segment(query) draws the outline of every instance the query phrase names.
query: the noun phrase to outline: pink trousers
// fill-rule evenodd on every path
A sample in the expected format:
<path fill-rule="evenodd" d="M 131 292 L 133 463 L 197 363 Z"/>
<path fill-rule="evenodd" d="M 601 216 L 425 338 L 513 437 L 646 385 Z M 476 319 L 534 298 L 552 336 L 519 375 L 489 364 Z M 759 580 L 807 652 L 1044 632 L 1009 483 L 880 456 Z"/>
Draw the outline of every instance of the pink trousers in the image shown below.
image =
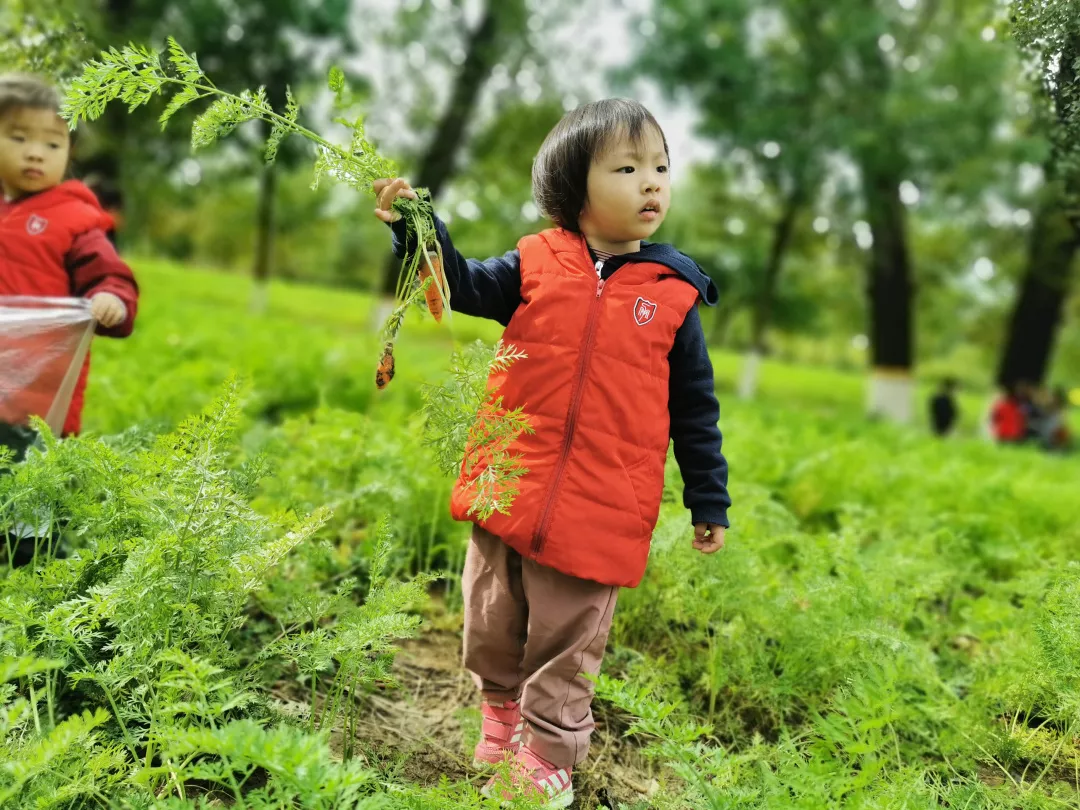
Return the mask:
<path fill-rule="evenodd" d="M 599 673 L 619 588 L 573 577 L 525 558 L 487 531 L 475 526 L 466 555 L 463 577 L 463 593 L 465 606 L 463 660 L 486 699 L 496 703 L 519 699 L 526 725 L 522 742 L 540 756 L 561 768 L 572 768 L 585 759 L 594 722 L 591 707 L 593 684 L 581 676 Z"/>

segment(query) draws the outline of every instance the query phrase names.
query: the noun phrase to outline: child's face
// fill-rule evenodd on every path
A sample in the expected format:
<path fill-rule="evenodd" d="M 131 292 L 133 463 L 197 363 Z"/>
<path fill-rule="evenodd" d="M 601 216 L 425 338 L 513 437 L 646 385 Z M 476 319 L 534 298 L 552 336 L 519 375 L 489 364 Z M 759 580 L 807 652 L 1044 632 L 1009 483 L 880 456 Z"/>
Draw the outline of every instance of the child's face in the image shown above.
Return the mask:
<path fill-rule="evenodd" d="M 661 134 L 653 127 L 648 127 L 637 144 L 625 132 L 612 140 L 603 153 L 593 158 L 588 174 L 586 203 L 579 220 L 581 231 L 594 247 L 604 245 L 636 250 L 639 241 L 650 237 L 660 226 L 670 205 L 670 188 L 667 156 Z"/>
<path fill-rule="evenodd" d="M 16 108 L 7 112 L 0 120 L 0 183 L 6 196 L 16 197 L 45 190 L 62 182 L 68 163 L 70 148 L 70 136 L 67 125 L 55 112 L 46 109 Z"/>

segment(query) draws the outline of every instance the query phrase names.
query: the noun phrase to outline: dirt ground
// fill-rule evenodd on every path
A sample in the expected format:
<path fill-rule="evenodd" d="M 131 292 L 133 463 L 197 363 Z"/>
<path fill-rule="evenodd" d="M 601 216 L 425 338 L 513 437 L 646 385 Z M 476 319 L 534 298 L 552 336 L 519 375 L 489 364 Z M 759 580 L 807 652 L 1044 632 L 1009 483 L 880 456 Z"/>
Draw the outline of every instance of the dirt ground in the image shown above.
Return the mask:
<path fill-rule="evenodd" d="M 365 706 L 356 731 L 360 755 L 412 782 L 434 786 L 444 775 L 453 781 L 472 780 L 479 788 L 486 778 L 471 767 L 472 751 L 481 727 L 477 691 L 460 662 L 461 638 L 457 632 L 429 627 L 425 635 L 402 643 L 393 671 L 401 688 L 381 690 L 365 699 Z M 610 727 L 618 720 L 606 714 L 604 705 L 595 705 L 597 726 L 588 760 L 574 772 L 575 808 L 590 810 L 607 807 L 616 810 L 620 804 L 641 807 L 656 788 L 652 765 L 642 757 L 637 747 Z M 341 750 L 343 740 L 338 733 L 331 738 L 335 751 Z"/>

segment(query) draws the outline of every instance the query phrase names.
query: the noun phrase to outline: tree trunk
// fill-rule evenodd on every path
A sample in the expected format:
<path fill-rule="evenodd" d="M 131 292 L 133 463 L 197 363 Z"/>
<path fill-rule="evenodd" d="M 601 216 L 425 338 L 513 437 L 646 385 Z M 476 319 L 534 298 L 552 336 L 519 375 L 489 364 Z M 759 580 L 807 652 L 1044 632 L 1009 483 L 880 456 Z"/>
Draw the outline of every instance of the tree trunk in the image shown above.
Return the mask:
<path fill-rule="evenodd" d="M 272 268 L 274 236 L 275 202 L 277 182 L 276 162 L 263 165 L 260 176 L 256 220 L 256 239 L 253 272 L 254 281 L 251 305 L 252 311 L 260 313 L 265 311 L 268 300 L 268 287 Z"/>
<path fill-rule="evenodd" d="M 785 257 L 793 237 L 798 217 L 805 202 L 805 195 L 801 185 L 796 185 L 786 196 L 781 216 L 775 224 L 770 252 L 764 270 L 752 314 L 751 346 L 744 358 L 742 375 L 739 387 L 739 397 L 745 400 L 753 399 L 757 392 L 760 363 L 767 352 L 766 335 L 771 322 L 779 279 Z"/>
<path fill-rule="evenodd" d="M 785 257 L 793 237 L 798 216 L 805 202 L 805 195 L 801 187 L 796 187 L 786 196 L 781 216 L 774 226 L 773 238 L 768 259 L 765 265 L 756 303 L 752 315 L 752 344 L 754 349 L 761 353 L 765 352 L 765 337 L 771 322 L 779 279 Z"/>
<path fill-rule="evenodd" d="M 869 155 L 862 162 L 864 193 L 873 242 L 870 253 L 868 286 L 872 367 L 868 407 L 869 414 L 904 423 L 909 422 L 912 416 L 913 316 L 914 287 L 906 233 L 906 214 L 899 198 L 900 172 L 886 159 L 879 162 L 876 155 Z"/>
<path fill-rule="evenodd" d="M 1037 385 L 1044 382 L 1050 363 L 1054 345 L 1072 282 L 1074 260 L 1080 245 L 1080 238 L 1063 209 L 1063 200 L 1060 194 L 1048 194 L 1039 209 L 1031 232 L 1028 253 L 1028 264 L 1015 301 L 997 374 L 998 384 L 1010 384 L 1024 381 Z"/>
<path fill-rule="evenodd" d="M 902 423 L 910 423 L 913 413 L 913 306 L 914 288 L 906 229 L 906 212 L 899 197 L 899 188 L 904 178 L 905 158 L 891 135 L 886 102 L 891 90 L 891 69 L 874 37 L 863 37 L 859 43 L 860 64 L 864 72 L 864 90 L 877 100 L 876 109 L 872 110 L 875 132 L 874 141 L 858 151 L 866 213 L 873 240 L 869 256 L 868 289 L 872 367 L 867 400 L 868 415 Z"/>
<path fill-rule="evenodd" d="M 87 160 L 73 159 L 74 172 L 94 191 L 102 205 L 116 220 L 115 228 L 105 233 L 118 250 L 122 246 L 118 231 L 137 231 L 145 224 L 146 210 L 137 205 L 129 206 L 127 202 L 129 192 L 134 191 L 136 198 L 141 192 L 139 185 L 139 172 L 131 167 L 137 167 L 147 151 L 146 145 L 137 141 L 130 113 L 123 105 L 111 104 L 106 106 L 100 118 L 89 129 L 91 150 Z M 94 23 L 87 35 L 103 47 L 110 42 L 142 39 L 142 32 L 132 28 L 133 0 L 105 0 L 101 7 L 101 14 L 93 18 Z M 83 23 L 91 22 L 90 18 L 84 18 Z"/>
<path fill-rule="evenodd" d="M 1043 383 L 1049 368 L 1066 301 L 1072 284 L 1074 259 L 1080 246 L 1080 217 L 1077 213 L 1077 205 L 1080 200 L 1080 172 L 1073 164 L 1075 145 L 1067 142 L 1070 125 L 1069 118 L 1080 83 L 1075 66 L 1080 55 L 1080 38 L 1074 36 L 1061 55 L 1059 73 L 1052 91 L 1061 129 L 1052 140 L 1053 149 L 1046 168 L 1047 186 L 1037 212 L 1028 247 L 1028 264 L 1013 308 L 997 374 L 998 383 L 1004 385 L 1023 381 L 1038 385 Z"/>
<path fill-rule="evenodd" d="M 741 372 L 736 393 L 741 400 L 749 401 L 755 398 L 758 388 L 760 368 L 763 358 L 763 353 L 753 346 L 743 354 Z"/>
<path fill-rule="evenodd" d="M 449 103 L 435 130 L 426 152 L 420 163 L 413 185 L 427 189 L 434 200 L 454 173 L 457 159 L 463 145 L 467 125 L 475 109 L 480 92 L 500 56 L 500 43 L 508 39 L 503 23 L 513 15 L 506 8 L 522 0 L 489 0 L 480 23 L 469 35 L 466 50 L 466 57 L 455 78 Z M 401 262 L 391 254 L 384 265 L 381 289 L 384 294 L 391 296 L 395 293 Z"/>
<path fill-rule="evenodd" d="M 883 171 L 864 165 L 864 189 L 873 243 L 870 251 L 868 292 L 870 299 L 872 362 L 875 367 L 909 371 L 913 364 L 912 301 L 914 292 L 906 232 L 906 216 L 898 195 L 900 178 L 888 169 Z"/>

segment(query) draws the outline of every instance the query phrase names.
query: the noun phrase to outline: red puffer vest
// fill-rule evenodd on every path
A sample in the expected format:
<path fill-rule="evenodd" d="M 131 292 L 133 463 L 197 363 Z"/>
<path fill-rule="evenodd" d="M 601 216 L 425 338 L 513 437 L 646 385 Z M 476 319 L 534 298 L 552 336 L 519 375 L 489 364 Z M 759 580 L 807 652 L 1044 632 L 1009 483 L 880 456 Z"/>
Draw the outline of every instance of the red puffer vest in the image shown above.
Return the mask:
<path fill-rule="evenodd" d="M 107 230 L 113 227 L 113 219 L 102 210 L 95 195 L 80 181 L 69 180 L 53 188 L 2 208 L 0 212 L 0 296 L 71 297 L 73 281 L 66 266 L 66 258 L 76 238 L 93 229 Z M 65 434 L 79 433 L 80 419 L 89 366 L 88 355 L 75 388 L 64 429 Z"/>
<path fill-rule="evenodd" d="M 522 408 L 536 432 L 522 435 L 510 446 L 510 454 L 520 453 L 527 472 L 518 482 L 519 492 L 507 516 L 497 512 L 480 524 L 526 557 L 567 574 L 609 585 L 635 587 L 643 576 L 663 492 L 665 464 L 670 437 L 668 404 L 669 354 L 679 327 L 700 293 L 673 269 L 657 263 L 631 263 L 620 267 L 609 279 L 600 282 L 582 237 L 560 229 L 526 237 L 519 242 L 522 300 L 502 338 L 528 355 L 490 378 L 489 386 L 498 386 L 506 409 Z M 457 480 L 451 502 L 454 519 L 465 520 L 476 493 L 474 482 L 485 467 L 479 462 Z"/>

